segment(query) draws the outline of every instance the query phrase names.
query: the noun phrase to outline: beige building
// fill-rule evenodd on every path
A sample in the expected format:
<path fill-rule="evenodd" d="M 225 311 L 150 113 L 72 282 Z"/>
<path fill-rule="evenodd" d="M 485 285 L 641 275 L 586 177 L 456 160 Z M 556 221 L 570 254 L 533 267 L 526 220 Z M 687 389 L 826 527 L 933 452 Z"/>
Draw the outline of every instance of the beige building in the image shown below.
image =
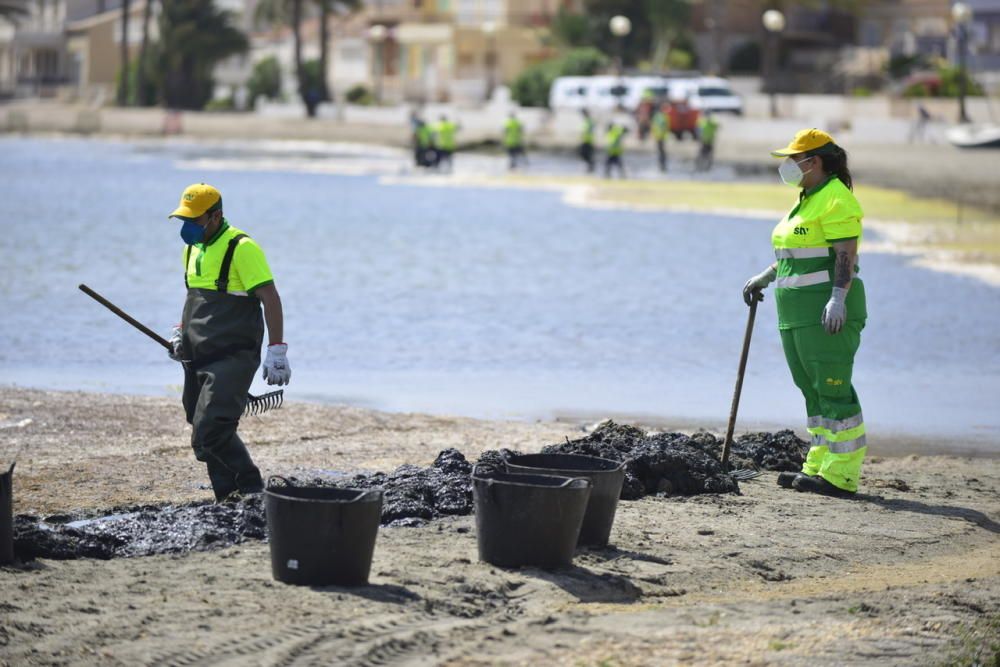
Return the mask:
<path fill-rule="evenodd" d="M 122 26 L 122 9 L 115 9 L 69 23 L 65 27 L 67 53 L 73 64 L 75 92 L 81 98 L 98 102 L 114 100 L 121 62 Z M 145 8 L 143 2 L 132 2 L 130 8 L 127 40 L 130 59 L 139 57 L 143 29 L 142 24 Z M 150 20 L 149 39 L 153 42 L 157 37 L 157 23 L 155 16 Z"/>
<path fill-rule="evenodd" d="M 13 24 L 0 19 L 0 96 L 26 95 L 53 96 L 60 86 L 71 80 L 73 72 L 65 51 L 65 41 L 63 32 L 67 14 L 67 0 L 27 2 L 28 13 Z"/>
<path fill-rule="evenodd" d="M 526 66 L 555 55 L 552 48 L 545 45 L 548 27 L 560 6 L 574 7 L 577 3 L 564 0 L 368 0 L 364 6 L 369 27 L 368 34 L 372 83 L 386 101 L 461 102 L 477 102 L 487 98 L 496 86 L 510 83 Z"/>

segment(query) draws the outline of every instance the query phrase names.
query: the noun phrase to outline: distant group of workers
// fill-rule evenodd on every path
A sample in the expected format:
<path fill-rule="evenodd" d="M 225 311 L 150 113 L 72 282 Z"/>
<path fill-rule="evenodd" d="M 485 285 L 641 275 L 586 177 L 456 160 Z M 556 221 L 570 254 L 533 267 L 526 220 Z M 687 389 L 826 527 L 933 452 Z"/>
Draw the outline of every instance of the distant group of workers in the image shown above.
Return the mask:
<path fill-rule="evenodd" d="M 428 123 L 414 110 L 410 117 L 415 167 L 452 171 L 457 135 L 461 125 L 442 114 L 436 123 Z M 662 174 L 668 171 L 668 140 L 671 134 L 681 134 L 680 129 L 674 128 L 668 104 L 652 107 L 645 117 L 638 118 L 639 139 L 643 140 L 648 133 L 655 143 L 658 169 Z M 625 139 L 630 130 L 620 119 L 614 119 L 606 124 L 603 140 L 605 155 L 603 173 L 608 179 L 616 169 L 621 179 L 627 176 L 624 160 Z M 508 169 L 513 170 L 529 165 L 525 145 L 525 130 L 523 122 L 511 111 L 501 129 L 501 142 L 508 155 Z M 696 135 L 699 142 L 699 150 L 694 162 L 695 172 L 709 171 L 713 167 L 715 141 L 719 126 L 711 111 L 707 111 L 695 121 Z M 579 152 L 589 174 L 596 171 L 596 122 L 588 110 L 584 108 L 581 112 L 583 122 Z"/>
<path fill-rule="evenodd" d="M 460 126 L 442 113 L 437 123 L 429 124 L 415 112 L 412 111 L 410 119 L 414 151 L 414 162 L 417 167 L 444 169 L 450 172 L 453 168 L 453 158 L 456 147 L 456 137 Z"/>

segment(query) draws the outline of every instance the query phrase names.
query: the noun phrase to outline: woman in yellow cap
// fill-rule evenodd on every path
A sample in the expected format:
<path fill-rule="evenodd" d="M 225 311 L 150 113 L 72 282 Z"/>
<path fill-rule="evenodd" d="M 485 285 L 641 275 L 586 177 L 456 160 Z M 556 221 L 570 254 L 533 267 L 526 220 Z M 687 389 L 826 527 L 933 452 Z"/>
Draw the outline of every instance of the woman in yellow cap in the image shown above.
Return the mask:
<path fill-rule="evenodd" d="M 772 152 L 772 156 L 784 158 L 778 170 L 784 183 L 800 189 L 799 201 L 771 232 L 777 262 L 746 282 L 742 294 L 747 304 L 764 298 L 761 291 L 774 281 L 780 335 L 792 378 L 805 397 L 811 445 L 801 473 L 781 473 L 777 481 L 782 486 L 834 496 L 852 495 L 856 490 L 866 449 L 865 428 L 860 403 L 852 382 L 853 363 L 867 315 L 864 287 L 858 275 L 857 252 L 862 233 L 862 210 L 854 194 L 846 153 L 825 131 L 810 129 L 799 131 L 788 146 Z"/>

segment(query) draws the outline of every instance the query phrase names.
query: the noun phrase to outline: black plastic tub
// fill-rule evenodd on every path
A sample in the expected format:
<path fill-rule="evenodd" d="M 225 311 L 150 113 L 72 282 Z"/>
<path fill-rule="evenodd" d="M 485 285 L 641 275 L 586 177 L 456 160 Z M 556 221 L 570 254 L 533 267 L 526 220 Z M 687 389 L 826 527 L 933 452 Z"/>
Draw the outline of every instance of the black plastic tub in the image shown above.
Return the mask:
<path fill-rule="evenodd" d="M 13 540 L 13 472 L 16 464 L 11 464 L 9 470 L 0 474 L 0 564 L 9 564 L 14 561 Z"/>
<path fill-rule="evenodd" d="M 602 458 L 571 454 L 530 454 L 510 456 L 504 460 L 507 472 L 518 474 L 538 474 L 588 478 L 592 484 L 592 488 L 577 545 L 603 547 L 608 544 L 617 506 L 625 476 L 624 463 Z"/>
<path fill-rule="evenodd" d="M 472 475 L 479 559 L 501 567 L 535 566 L 542 568 L 570 567 L 591 490 L 589 479 L 530 474 L 526 475 L 497 472 L 480 474 L 475 468 Z"/>
<path fill-rule="evenodd" d="M 285 478 L 271 477 L 265 491 L 265 507 L 274 579 L 288 584 L 322 586 L 329 585 L 358 586 L 367 584 L 381 515 L 382 491 L 291 485 Z"/>

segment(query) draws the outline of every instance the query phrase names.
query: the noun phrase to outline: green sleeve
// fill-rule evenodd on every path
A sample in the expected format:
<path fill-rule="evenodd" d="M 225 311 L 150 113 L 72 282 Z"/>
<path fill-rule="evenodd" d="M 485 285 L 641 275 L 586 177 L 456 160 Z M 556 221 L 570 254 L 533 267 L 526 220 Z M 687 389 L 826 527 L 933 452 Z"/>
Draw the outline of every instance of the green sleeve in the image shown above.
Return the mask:
<path fill-rule="evenodd" d="M 247 292 L 251 292 L 264 284 L 273 282 L 273 277 L 263 251 L 257 243 L 251 239 L 245 239 L 239 245 L 233 259 L 233 267 L 236 271 Z"/>
<path fill-rule="evenodd" d="M 824 237 L 827 242 L 831 242 L 844 239 L 862 236 L 862 222 L 863 213 L 857 202 L 837 197 L 839 198 L 831 200 L 829 208 L 820 221 L 822 226 Z"/>

